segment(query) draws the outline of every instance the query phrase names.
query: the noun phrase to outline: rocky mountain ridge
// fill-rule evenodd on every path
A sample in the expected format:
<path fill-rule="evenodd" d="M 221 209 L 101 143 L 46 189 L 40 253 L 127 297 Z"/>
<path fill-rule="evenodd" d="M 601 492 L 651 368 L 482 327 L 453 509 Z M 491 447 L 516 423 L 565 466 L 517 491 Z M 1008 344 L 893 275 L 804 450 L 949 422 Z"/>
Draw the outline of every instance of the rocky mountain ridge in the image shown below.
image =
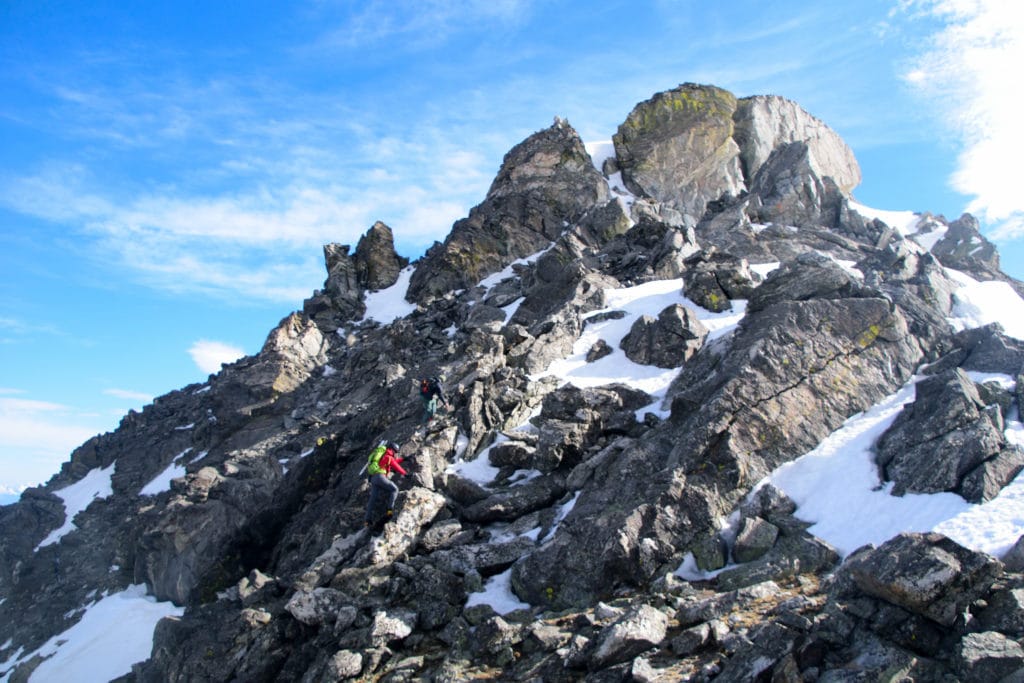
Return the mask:
<path fill-rule="evenodd" d="M 356 246 L 325 245 L 326 283 L 271 332 L 262 350 L 126 416 L 117 430 L 84 443 L 50 482 L 0 510 L 0 654 L 10 681 L 28 680 L 43 657 L 26 655 L 76 621 L 96 595 L 143 583 L 151 595 L 187 608 L 183 616 L 158 623 L 151 656 L 123 677 L 131 681 L 412 680 L 868 680 L 1023 680 L 1024 546 L 995 559 L 935 534 L 906 534 L 846 557 L 808 532 L 793 502 L 772 486 L 755 487 L 777 467 L 811 450 L 844 422 L 923 373 L 915 399 L 877 444 L 879 472 L 899 493 L 949 491 L 975 502 L 991 499 L 1024 468 L 1024 453 L 1004 436 L 1005 422 L 1019 413 L 1021 391 L 973 381 L 967 371 L 1022 375 L 1024 345 L 995 326 L 957 332 L 948 322 L 957 287 L 946 268 L 1024 288 L 1000 272 L 997 252 L 970 217 L 921 216 L 916 229 L 927 241 L 859 213 L 850 193 L 861 177 L 854 155 L 836 133 L 792 102 L 778 97 L 739 98 L 714 86 L 685 84 L 636 105 L 613 138 L 615 153 L 598 169 L 576 131 L 561 118 L 510 150 L 484 200 L 413 265 L 406 294 L 412 312 L 384 325 L 367 317 L 367 293 L 396 285 L 409 262 L 395 252 L 392 228 L 377 222 Z M 713 336 L 693 309 L 679 303 L 637 320 L 621 341 L 600 339 L 585 353 L 590 363 L 620 351 L 633 363 L 679 371 L 661 396 L 621 382 L 580 388 L 545 373 L 589 330 L 624 313 L 607 305 L 608 290 L 677 278 L 687 299 L 706 311 L 743 313 L 733 332 Z M 394 439 L 413 462 L 392 522 L 376 538 L 363 528 L 365 454 L 381 439 Z M 98 472 L 109 472 L 110 490 L 74 517 L 74 529 L 47 543 L 68 520 L 60 492 Z M 415 380 L 443 376 L 451 408 L 435 425 L 422 429 Z M 466 601 L 488 581 L 504 574 L 524 607 L 504 614 Z M 487 483 L 465 476 L 454 464 L 481 458 L 498 470 Z M 687 557 L 713 579 L 686 582 L 676 571 Z M 168 472 L 167 490 L 144 491 Z M 765 277 L 751 264 L 778 263 Z"/>

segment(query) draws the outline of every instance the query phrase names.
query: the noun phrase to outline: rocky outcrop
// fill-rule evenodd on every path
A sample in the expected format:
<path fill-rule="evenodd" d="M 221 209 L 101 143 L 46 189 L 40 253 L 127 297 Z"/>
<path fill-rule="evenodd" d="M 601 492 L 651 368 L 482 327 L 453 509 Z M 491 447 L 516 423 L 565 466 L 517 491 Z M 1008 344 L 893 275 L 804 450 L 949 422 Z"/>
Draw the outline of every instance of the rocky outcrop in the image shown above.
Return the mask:
<path fill-rule="evenodd" d="M 709 311 L 720 312 L 732 310 L 732 299 L 748 299 L 755 289 L 755 276 L 749 269 L 749 265 L 746 260 L 712 249 L 688 257 L 684 262 L 683 280 L 685 293 L 688 298 Z"/>
<path fill-rule="evenodd" d="M 812 166 L 809 146 L 805 142 L 797 141 L 782 146 L 773 151 L 754 177 L 750 186 L 750 200 L 747 210 L 752 220 L 758 223 L 776 223 L 801 227 L 824 225 L 831 227 L 837 225 L 843 197 L 832 178 L 819 176 Z"/>
<path fill-rule="evenodd" d="M 739 146 L 742 169 L 749 184 L 776 150 L 796 141 L 802 143 L 807 147 L 808 168 L 819 178 L 829 177 L 843 194 L 848 194 L 860 183 L 861 177 L 859 166 L 851 150 L 839 136 L 825 124 L 805 111 L 796 103 L 777 96 L 755 96 L 739 100 L 733 117 L 735 127 L 734 138 Z"/>
<path fill-rule="evenodd" d="M 637 363 L 665 368 L 680 367 L 700 349 L 708 335 L 708 330 L 700 321 L 694 312 L 681 305 L 677 304 L 662 310 L 658 317 L 642 316 L 635 322 L 630 331 L 619 343 L 627 358 Z"/>
<path fill-rule="evenodd" d="M 823 215 L 831 226 L 841 197 L 847 196 L 860 181 L 860 169 L 850 149 L 835 132 L 792 102 L 776 96 L 760 96 L 738 100 L 730 93 L 715 87 L 686 83 L 637 105 L 614 135 L 617 165 L 628 188 L 639 197 L 648 197 L 683 213 L 692 227 L 702 218 L 707 207 L 730 202 L 749 191 L 755 200 L 750 213 L 760 222 L 787 222 L 792 225 L 815 225 Z"/>
<path fill-rule="evenodd" d="M 355 253 L 350 255 L 350 246 L 333 243 L 324 246 L 325 261 L 328 275 L 323 288 L 303 303 L 303 312 L 325 331 L 332 332 L 346 322 L 361 317 L 367 312 L 363 298 L 365 292 L 386 289 L 397 282 L 401 270 L 408 265 L 409 260 L 395 253 L 393 231 L 379 220 L 359 240 Z"/>
<path fill-rule="evenodd" d="M 931 251 L 945 266 L 966 272 L 981 280 L 996 279 L 1003 279 L 1000 273 L 999 256 L 994 245 L 981 234 L 978 221 L 971 215 L 965 214 L 956 220 L 948 224 L 946 232 L 941 239 L 932 246 Z"/>
<path fill-rule="evenodd" d="M 328 273 L 323 290 L 317 292 L 303 303 L 303 312 L 325 329 L 335 329 L 346 320 L 362 317 L 366 310 L 356 269 L 356 265 L 349 253 L 350 246 L 333 243 L 324 246 L 324 255 Z"/>
<path fill-rule="evenodd" d="M 272 398 L 277 395 L 290 393 L 303 384 L 314 371 L 325 365 L 330 341 L 314 322 L 297 313 L 286 317 L 268 337 L 255 363 L 246 369 L 244 381 L 258 396 Z"/>
<path fill-rule="evenodd" d="M 471 287 L 486 275 L 499 271 L 517 259 L 534 254 L 546 248 L 569 227 L 581 221 L 587 213 L 606 204 L 609 199 L 607 183 L 595 169 L 576 131 L 563 120 L 558 120 L 554 125 L 531 136 L 508 153 L 483 203 L 473 208 L 468 217 L 456 222 L 444 244 L 436 244 L 428 250 L 412 277 L 407 297 L 411 301 L 428 302 L 456 289 Z"/>
<path fill-rule="evenodd" d="M 878 441 L 876 458 L 885 480 L 894 481 L 893 494 L 902 495 L 908 492 L 927 493 L 946 491 L 955 492 L 974 503 L 991 500 L 1024 468 L 1024 451 L 1006 441 L 1004 434 L 1004 412 L 997 403 L 986 405 L 973 381 L 959 368 L 924 379 L 917 384 L 915 401 L 907 405 L 894 423 Z"/>
<path fill-rule="evenodd" d="M 385 224 L 378 221 L 362 236 L 357 244 L 354 260 L 356 278 L 359 286 L 366 290 L 378 291 L 388 288 L 397 281 L 401 270 L 408 265 L 409 259 L 400 256 L 395 252 L 393 231 Z"/>

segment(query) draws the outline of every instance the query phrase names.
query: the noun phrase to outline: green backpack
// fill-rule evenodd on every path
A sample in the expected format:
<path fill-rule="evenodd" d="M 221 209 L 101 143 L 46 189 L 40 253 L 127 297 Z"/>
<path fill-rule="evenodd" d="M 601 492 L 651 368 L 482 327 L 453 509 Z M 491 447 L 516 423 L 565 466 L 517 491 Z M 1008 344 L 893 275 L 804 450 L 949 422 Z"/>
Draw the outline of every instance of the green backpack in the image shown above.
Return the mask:
<path fill-rule="evenodd" d="M 370 454 L 368 458 L 366 470 L 367 475 L 370 476 L 383 473 L 385 471 L 380 467 L 379 463 L 386 450 L 386 442 L 381 442 Z"/>

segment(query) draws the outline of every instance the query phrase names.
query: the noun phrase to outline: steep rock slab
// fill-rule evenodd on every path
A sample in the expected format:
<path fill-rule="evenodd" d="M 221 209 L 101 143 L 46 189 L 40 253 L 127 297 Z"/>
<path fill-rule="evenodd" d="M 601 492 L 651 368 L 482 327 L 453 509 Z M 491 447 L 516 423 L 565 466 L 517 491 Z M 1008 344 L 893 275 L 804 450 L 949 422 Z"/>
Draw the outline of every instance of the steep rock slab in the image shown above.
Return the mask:
<path fill-rule="evenodd" d="M 269 335 L 261 351 L 251 364 L 241 370 L 239 380 L 257 397 L 267 399 L 292 392 L 310 377 L 314 370 L 325 365 L 330 342 L 315 323 L 303 314 L 293 313 L 285 318 Z"/>
<path fill-rule="evenodd" d="M 724 195 L 735 196 L 745 189 L 739 158 L 740 148 L 733 139 L 736 98 L 731 93 L 715 87 L 686 83 L 672 90 L 660 93 L 635 107 L 613 137 L 618 163 L 625 185 L 636 195 L 655 199 L 690 216 L 691 226 L 703 215 L 708 202 L 716 200 Z"/>
<path fill-rule="evenodd" d="M 671 446 L 667 440 L 654 443 L 633 443 L 622 449 L 613 449 L 581 465 L 591 470 L 585 487 L 579 492 L 571 509 L 558 526 L 556 533 L 537 550 L 513 566 L 512 585 L 516 594 L 529 603 L 559 609 L 588 604 L 611 596 L 617 587 L 641 584 L 650 580 L 678 555 L 677 544 L 690 542 L 696 532 L 711 527 L 715 519 L 724 512 L 708 492 L 690 484 L 680 470 L 659 469 L 653 464 L 662 461 Z"/>
<path fill-rule="evenodd" d="M 811 449 L 850 415 L 867 408 L 908 380 L 923 354 L 917 339 L 908 332 L 906 318 L 880 293 L 864 287 L 832 261 L 820 259 L 801 259 L 773 273 L 751 298 L 746 315 L 724 357 L 701 353 L 683 370 L 672 389 L 672 421 L 678 425 L 680 437 L 669 461 L 681 463 L 689 473 L 731 472 L 735 479 L 726 487 L 750 485 L 782 463 Z"/>
<path fill-rule="evenodd" d="M 578 605 L 613 592 L 617 586 L 642 584 L 667 567 L 677 566 L 684 552 L 717 529 L 717 519 L 728 514 L 749 488 L 777 466 L 807 452 L 852 414 L 866 409 L 907 381 L 920 360 L 921 348 L 908 332 L 903 315 L 886 299 L 843 278 L 840 266 L 823 259 L 772 276 L 784 280 L 767 292 L 762 306 L 749 313 L 723 356 L 713 351 L 701 352 L 685 367 L 671 390 L 672 418 L 628 449 L 608 454 L 594 470 L 575 503 L 551 540 L 514 567 L 512 578 L 517 595 L 535 604 Z M 806 269 L 820 268 L 821 288 L 811 287 Z M 569 573 L 556 569 L 569 563 L 579 571 Z"/>
<path fill-rule="evenodd" d="M 809 168 L 820 178 L 831 177 L 841 191 L 848 194 L 861 182 L 861 172 L 852 151 L 835 131 L 794 102 L 778 96 L 754 96 L 739 100 L 733 117 L 735 125 L 734 138 L 738 145 L 745 178 L 751 181 L 776 148 L 794 142 L 803 142 L 807 145 Z"/>
<path fill-rule="evenodd" d="M 486 275 L 499 271 L 517 259 L 533 254 L 549 246 L 565 229 L 581 220 L 587 212 L 609 202 L 608 183 L 595 168 L 576 131 L 564 121 L 558 119 L 554 125 L 533 135 L 512 149 L 506 156 L 484 202 L 472 209 L 468 217 L 457 222 L 443 244 L 435 243 L 420 262 L 411 280 L 407 298 L 423 304 L 456 289 L 472 286 Z"/>

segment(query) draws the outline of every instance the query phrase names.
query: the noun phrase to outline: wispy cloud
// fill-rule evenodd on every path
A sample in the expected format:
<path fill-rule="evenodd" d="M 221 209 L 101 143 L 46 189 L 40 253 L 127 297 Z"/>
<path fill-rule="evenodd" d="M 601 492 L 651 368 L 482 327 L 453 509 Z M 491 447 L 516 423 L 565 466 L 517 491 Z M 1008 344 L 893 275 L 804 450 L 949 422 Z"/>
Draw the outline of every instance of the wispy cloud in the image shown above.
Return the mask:
<path fill-rule="evenodd" d="M 103 390 L 103 394 L 140 403 L 150 403 L 154 397 L 150 394 L 129 390 L 113 388 Z"/>
<path fill-rule="evenodd" d="M 347 49 L 374 46 L 387 41 L 411 50 L 424 49 L 444 43 L 454 35 L 467 29 L 480 30 L 495 25 L 520 24 L 527 17 L 534 2 L 530 0 L 373 0 L 360 4 L 358 12 L 336 17 L 337 23 L 314 42 L 318 49 Z"/>
<path fill-rule="evenodd" d="M 1024 62 L 1024 6 L 1012 0 L 919 0 L 902 3 L 901 9 L 913 16 L 939 19 L 943 27 L 932 36 L 925 50 L 904 73 L 905 80 L 929 97 L 963 147 L 952 182 L 955 189 L 973 198 L 967 209 L 987 221 L 999 224 L 992 233 L 993 238 L 1006 240 L 1024 237 L 1024 197 L 1019 190 L 1019 175 L 1012 170 L 1024 154 L 1024 137 L 1020 133 L 1020 89 L 1014 76 Z"/>
<path fill-rule="evenodd" d="M 44 325 L 31 323 L 25 321 L 17 318 L 7 317 L 0 317 L 0 343 L 9 343 L 30 338 L 33 334 L 56 335 L 62 335 L 61 331 L 56 327 L 48 324 Z"/>
<path fill-rule="evenodd" d="M 220 371 L 222 364 L 230 363 L 245 355 L 244 350 L 226 343 L 209 340 L 199 340 L 190 347 L 189 353 L 200 370 L 207 373 L 215 373 Z"/>
<path fill-rule="evenodd" d="M 93 424 L 94 416 L 86 415 L 69 406 L 51 402 L 0 396 L 0 452 L 6 455 L 0 462 L 0 474 L 3 478 L 3 485 L 17 489 L 43 482 L 50 476 L 78 445 L 99 432 L 100 428 Z"/>

